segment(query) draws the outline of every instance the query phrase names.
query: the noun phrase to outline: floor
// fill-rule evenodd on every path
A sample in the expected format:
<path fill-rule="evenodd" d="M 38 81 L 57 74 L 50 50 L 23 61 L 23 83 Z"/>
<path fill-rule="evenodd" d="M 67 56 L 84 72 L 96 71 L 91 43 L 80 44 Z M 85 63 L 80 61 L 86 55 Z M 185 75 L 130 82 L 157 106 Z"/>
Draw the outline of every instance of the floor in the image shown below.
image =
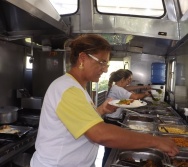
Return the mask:
<path fill-rule="evenodd" d="M 102 167 L 102 162 L 104 151 L 104 146 L 99 146 L 99 149 L 97 157 L 95 162 L 95 166 L 98 167 Z"/>

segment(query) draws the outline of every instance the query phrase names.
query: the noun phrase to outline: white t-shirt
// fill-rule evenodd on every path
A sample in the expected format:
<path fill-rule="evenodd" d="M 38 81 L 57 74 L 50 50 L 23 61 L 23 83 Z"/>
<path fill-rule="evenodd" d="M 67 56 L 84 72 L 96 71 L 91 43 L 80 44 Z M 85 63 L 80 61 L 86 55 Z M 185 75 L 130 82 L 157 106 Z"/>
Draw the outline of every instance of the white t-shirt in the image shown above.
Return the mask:
<path fill-rule="evenodd" d="M 113 98 L 114 100 L 119 99 L 117 100 L 122 99 L 129 99 L 132 93 L 123 88 L 116 85 L 113 85 L 110 90 L 107 96 L 107 98 Z M 107 117 L 116 118 L 121 118 L 122 116 L 122 110 L 123 110 L 122 108 L 118 108 L 115 112 L 110 114 L 106 114 Z"/>
<path fill-rule="evenodd" d="M 35 144 L 36 150 L 32 158 L 30 163 L 31 167 L 89 167 L 93 166 L 95 160 L 97 155 L 98 149 L 98 144 L 94 143 L 86 138 L 84 134 L 90 128 L 103 120 L 97 112 L 95 107 L 87 91 L 83 89 L 81 85 L 69 74 L 65 74 L 54 81 L 49 87 L 45 95 L 41 113 L 39 127 L 36 142 Z"/>

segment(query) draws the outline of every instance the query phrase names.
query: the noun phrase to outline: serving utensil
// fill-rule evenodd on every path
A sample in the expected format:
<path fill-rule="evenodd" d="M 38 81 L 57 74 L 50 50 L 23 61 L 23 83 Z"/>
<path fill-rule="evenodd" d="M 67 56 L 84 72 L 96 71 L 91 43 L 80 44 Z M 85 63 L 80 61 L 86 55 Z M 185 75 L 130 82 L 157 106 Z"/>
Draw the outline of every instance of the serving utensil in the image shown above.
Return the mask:
<path fill-rule="evenodd" d="M 151 91 L 147 91 L 150 93 L 152 100 L 157 101 L 159 101 L 159 99 L 154 97 Z"/>
<path fill-rule="evenodd" d="M 119 122 L 119 124 L 124 126 L 128 128 L 129 128 L 129 126 L 125 124 L 120 122 L 121 121 L 117 121 L 118 124 Z"/>
<path fill-rule="evenodd" d="M 161 123 L 165 123 L 164 122 L 157 113 L 157 118 L 159 119 Z M 166 133 L 170 133 L 169 132 L 164 126 L 160 127 L 164 129 Z"/>

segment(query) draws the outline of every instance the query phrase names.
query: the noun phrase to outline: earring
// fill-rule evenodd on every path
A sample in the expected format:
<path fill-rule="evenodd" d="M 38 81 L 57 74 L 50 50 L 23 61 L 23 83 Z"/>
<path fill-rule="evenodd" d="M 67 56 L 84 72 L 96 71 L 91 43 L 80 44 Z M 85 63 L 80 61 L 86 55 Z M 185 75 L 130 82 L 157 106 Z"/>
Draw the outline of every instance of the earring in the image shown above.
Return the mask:
<path fill-rule="evenodd" d="M 82 70 L 84 68 L 82 62 L 79 66 L 79 69 Z"/>

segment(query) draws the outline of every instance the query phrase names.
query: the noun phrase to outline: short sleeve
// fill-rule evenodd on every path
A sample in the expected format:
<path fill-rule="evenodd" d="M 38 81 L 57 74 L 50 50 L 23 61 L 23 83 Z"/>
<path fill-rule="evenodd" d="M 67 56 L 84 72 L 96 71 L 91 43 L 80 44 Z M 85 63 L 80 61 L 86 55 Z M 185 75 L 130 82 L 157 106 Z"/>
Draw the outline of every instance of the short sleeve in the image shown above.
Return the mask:
<path fill-rule="evenodd" d="M 95 109 L 95 107 L 92 101 L 88 99 L 87 98 L 84 92 L 80 89 L 76 87 L 71 87 L 64 92 L 56 110 L 56 112 L 59 118 L 69 131 L 75 138 L 77 138 L 84 134 L 87 130 L 98 123 L 103 121 L 103 120 L 100 116 Z"/>

